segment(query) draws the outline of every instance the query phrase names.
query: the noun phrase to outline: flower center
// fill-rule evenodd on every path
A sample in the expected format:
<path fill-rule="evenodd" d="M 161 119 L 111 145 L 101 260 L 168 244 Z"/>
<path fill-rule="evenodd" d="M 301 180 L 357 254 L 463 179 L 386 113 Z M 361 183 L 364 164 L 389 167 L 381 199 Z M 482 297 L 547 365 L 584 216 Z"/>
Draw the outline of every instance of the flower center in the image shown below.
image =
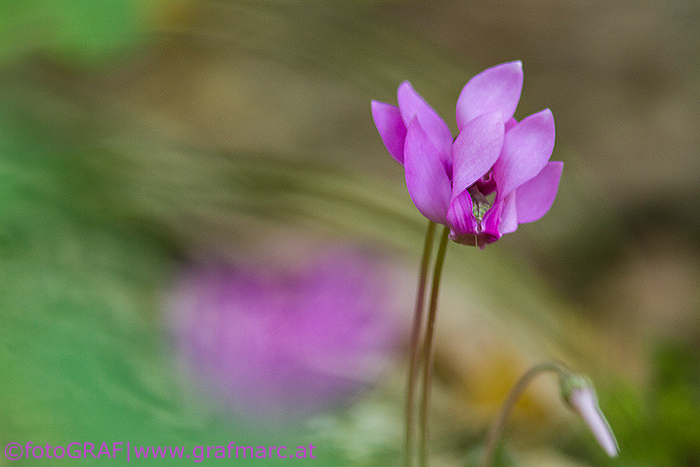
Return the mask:
<path fill-rule="evenodd" d="M 492 206 L 492 201 L 485 195 L 480 191 L 476 185 L 473 185 L 467 189 L 467 190 L 471 197 L 472 201 L 473 214 L 476 220 L 479 225 L 479 231 L 481 227 L 480 224 L 489 208 Z"/>

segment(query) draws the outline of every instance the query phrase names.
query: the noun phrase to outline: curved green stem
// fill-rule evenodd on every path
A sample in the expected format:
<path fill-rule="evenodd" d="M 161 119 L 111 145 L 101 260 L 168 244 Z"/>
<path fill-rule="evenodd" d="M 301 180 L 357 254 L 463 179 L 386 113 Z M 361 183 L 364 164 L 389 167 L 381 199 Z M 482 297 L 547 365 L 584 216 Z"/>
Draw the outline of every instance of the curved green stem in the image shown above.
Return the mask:
<path fill-rule="evenodd" d="M 420 352 L 419 341 L 422 327 L 425 290 L 427 282 L 427 278 L 436 224 L 429 220 L 424 243 L 423 254 L 420 268 L 418 290 L 416 300 L 409 346 L 410 359 L 407 385 L 405 415 L 405 430 L 404 463 L 406 467 L 412 467 L 414 463 L 413 441 L 414 435 L 414 419 L 415 389 L 418 371 Z"/>
<path fill-rule="evenodd" d="M 569 373 L 561 364 L 549 362 L 539 364 L 533 367 L 524 374 L 512 389 L 504 402 L 499 415 L 491 426 L 487 435 L 487 441 L 482 462 L 480 467 L 489 467 L 493 464 L 493 459 L 498 440 L 518 400 L 522 395 L 527 387 L 534 378 L 539 375 L 546 372 L 555 372 L 561 376 Z"/>
<path fill-rule="evenodd" d="M 444 261 L 448 241 L 449 227 L 444 227 L 436 258 L 432 281 L 432 285 L 431 294 L 423 352 L 424 371 L 422 393 L 419 416 L 420 424 L 419 465 L 422 467 L 426 467 L 428 460 L 428 437 L 429 411 L 432 377 L 432 362 L 433 358 L 432 353 L 434 330 L 437 308 L 438 295 Z"/>

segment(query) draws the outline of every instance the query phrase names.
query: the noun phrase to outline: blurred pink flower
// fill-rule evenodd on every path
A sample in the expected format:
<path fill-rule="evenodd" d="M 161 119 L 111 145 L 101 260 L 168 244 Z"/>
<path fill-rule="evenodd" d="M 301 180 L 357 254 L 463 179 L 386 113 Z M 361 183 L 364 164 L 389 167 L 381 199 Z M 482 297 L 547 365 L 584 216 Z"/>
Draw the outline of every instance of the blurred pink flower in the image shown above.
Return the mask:
<path fill-rule="evenodd" d="M 392 313 L 386 270 L 367 254 L 350 249 L 332 249 L 319 255 L 300 270 L 277 271 L 258 265 L 253 268 L 220 263 L 191 265 L 181 274 L 166 302 L 166 315 L 174 332 L 176 351 L 190 378 L 197 379 L 193 382 L 240 414 L 253 418 L 271 421 L 295 420 L 344 402 L 371 386 L 393 353 L 400 334 Z"/>
<path fill-rule="evenodd" d="M 522 62 L 514 61 L 490 68 L 473 77 L 463 88 L 456 105 L 456 117 L 459 133 L 454 141 L 447 125 L 437 113 L 413 88 L 407 81 L 400 85 L 397 92 L 398 106 L 372 101 L 372 112 L 377 129 L 390 155 L 404 166 L 407 188 L 416 207 L 429 220 L 449 227 L 452 241 L 481 247 L 498 239 L 504 234 L 514 232 L 519 224 L 538 220 L 549 210 L 555 198 L 563 167 L 563 162 L 548 162 L 554 148 L 555 128 L 552 113 L 548 108 L 517 122 L 513 117 L 521 93 L 523 81 Z"/>

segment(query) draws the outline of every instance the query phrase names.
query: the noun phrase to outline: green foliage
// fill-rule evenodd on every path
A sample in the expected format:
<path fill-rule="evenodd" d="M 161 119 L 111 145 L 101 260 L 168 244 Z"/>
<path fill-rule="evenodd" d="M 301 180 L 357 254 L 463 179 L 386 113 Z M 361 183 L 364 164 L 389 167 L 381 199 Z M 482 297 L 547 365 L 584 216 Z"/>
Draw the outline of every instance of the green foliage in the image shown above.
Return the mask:
<path fill-rule="evenodd" d="M 517 465 L 513 457 L 509 452 L 506 443 L 500 442 L 495 450 L 492 463 L 490 467 L 516 467 Z M 484 451 L 483 446 L 478 446 L 469 452 L 463 464 L 464 467 L 481 467 L 483 460 L 483 455 Z"/>
<path fill-rule="evenodd" d="M 144 32 L 144 22 L 143 11 L 138 10 L 144 2 L 135 0 L 0 0 L 0 63 L 16 59 L 20 54 L 39 52 L 59 61 L 74 65 L 91 65 L 106 61 L 114 54 L 134 45 Z"/>
<path fill-rule="evenodd" d="M 658 370 L 652 396 L 656 402 L 652 407 L 651 413 L 655 432 L 660 435 L 657 439 L 665 452 L 658 453 L 659 461 L 667 465 L 687 466 L 692 465 L 700 465 L 700 349 L 695 345 L 687 345 L 680 343 L 667 343 L 658 349 L 656 355 Z"/>

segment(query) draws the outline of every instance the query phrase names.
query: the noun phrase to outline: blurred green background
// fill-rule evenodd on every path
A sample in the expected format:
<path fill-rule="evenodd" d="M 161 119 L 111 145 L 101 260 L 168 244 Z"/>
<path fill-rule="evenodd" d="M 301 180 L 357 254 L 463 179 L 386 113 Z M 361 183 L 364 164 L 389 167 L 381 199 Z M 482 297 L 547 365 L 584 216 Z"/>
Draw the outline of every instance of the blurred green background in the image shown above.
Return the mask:
<path fill-rule="evenodd" d="M 548 106 L 556 117 L 557 143 L 552 159 L 565 161 L 563 180 L 553 208 L 541 221 L 527 225 L 482 251 L 454 244 L 449 247 L 438 320 L 432 466 L 473 466 L 488 423 L 517 377 L 538 361 L 559 358 L 591 376 L 622 450 L 619 459 L 608 460 L 579 420 L 561 406 L 554 381 L 543 378 L 528 393 L 509 424 L 501 466 L 700 466 L 700 136 L 697 111 L 700 100 L 700 3 L 677 0 L 604 2 L 521 0 L 454 2 L 315 1 L 0 0 L 0 442 L 67 444 L 76 441 L 187 445 L 309 443 L 319 446 L 313 465 L 398 465 L 405 361 L 398 358 L 371 392 L 360 394 L 341 410 L 313 417 L 290 432 L 248 425 L 232 414 L 207 411 L 178 378 L 161 309 L 162 292 L 181 259 L 206 252 L 235 260 L 256 256 L 295 258 L 294 245 L 336 240 L 370 245 L 393 258 L 408 305 L 402 314 L 408 323 L 425 223 L 406 194 L 402 169 L 388 156 L 374 127 L 369 108 L 370 99 L 394 103 L 397 84 L 408 79 L 455 130 L 454 105 L 462 87 L 475 73 L 501 62 L 522 59 L 526 78 L 517 119 Z M 119 465 L 123 460 L 29 460 L 24 465 Z"/>

